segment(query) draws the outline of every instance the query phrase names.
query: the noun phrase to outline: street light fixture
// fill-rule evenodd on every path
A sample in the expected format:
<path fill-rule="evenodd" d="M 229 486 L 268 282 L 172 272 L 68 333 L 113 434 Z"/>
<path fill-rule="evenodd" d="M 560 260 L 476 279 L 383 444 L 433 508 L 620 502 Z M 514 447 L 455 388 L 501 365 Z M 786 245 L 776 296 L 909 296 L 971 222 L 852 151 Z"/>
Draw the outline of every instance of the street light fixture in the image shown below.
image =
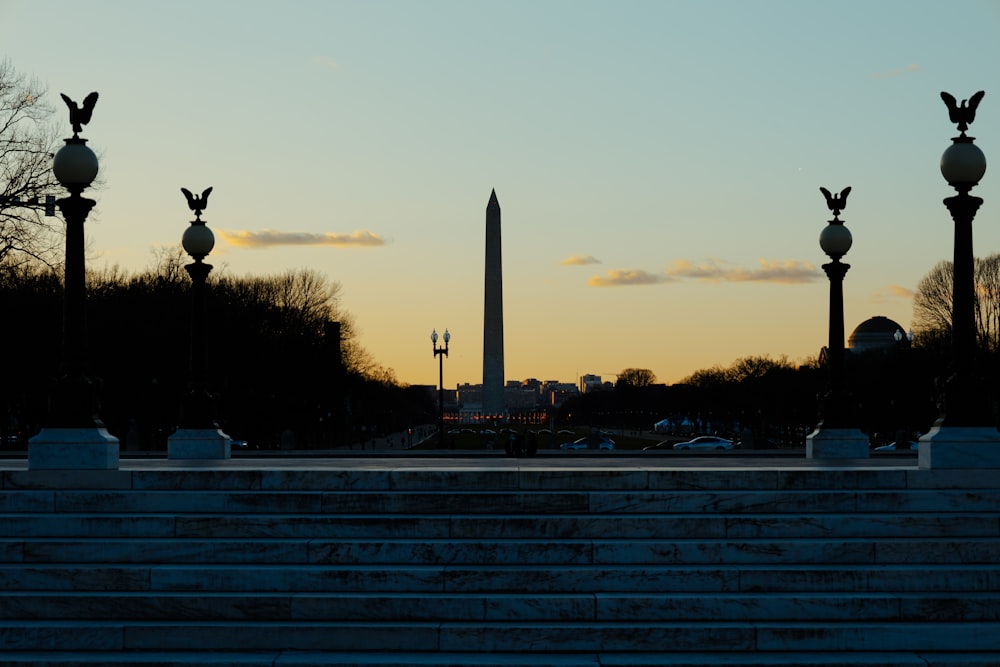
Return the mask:
<path fill-rule="evenodd" d="M 434 356 L 439 357 L 439 448 L 445 449 L 444 409 L 443 363 L 443 358 L 448 355 L 448 346 L 451 336 L 447 328 L 443 335 L 444 347 L 437 346 L 438 336 L 435 328 L 431 335 Z"/>
<path fill-rule="evenodd" d="M 99 95 L 95 91 L 86 97 L 82 107 L 66 96 L 61 95 L 69 109 L 74 134 L 54 156 L 53 169 L 56 178 L 70 195 L 55 201 L 66 223 L 66 242 L 61 373 L 52 393 L 46 427 L 29 442 L 28 469 L 117 469 L 119 462 L 119 442 L 105 430 L 98 416 L 96 391 L 86 372 L 86 293 L 84 224 L 96 201 L 82 196 L 82 192 L 94 182 L 99 168 L 96 154 L 86 145 L 87 140 L 79 137 L 83 125 L 89 123 Z"/>
<path fill-rule="evenodd" d="M 822 265 L 830 281 L 829 316 L 829 334 L 827 350 L 827 362 L 829 373 L 829 388 L 822 400 L 821 420 L 814 432 L 807 437 L 807 458 L 865 458 L 869 456 L 869 441 L 859 429 L 850 427 L 852 415 L 851 400 L 846 388 L 844 362 L 843 280 L 851 265 L 839 261 L 852 247 L 853 239 L 850 231 L 839 218 L 839 214 L 846 206 L 846 199 L 852 188 L 846 187 L 839 195 L 831 194 L 826 188 L 820 188 L 826 198 L 828 207 L 833 213 L 833 218 L 823 230 L 819 239 L 821 248 L 833 261 Z"/>
<path fill-rule="evenodd" d="M 951 374 L 945 384 L 942 413 L 932 429 L 921 440 L 919 451 L 920 467 L 951 468 L 1000 467 L 1000 433 L 993 418 L 986 385 L 976 366 L 977 342 L 975 315 L 975 286 L 972 223 L 983 199 L 970 194 L 971 189 L 977 185 L 986 172 L 986 157 L 966 132 L 985 93 L 980 90 L 959 105 L 951 94 L 942 91 L 941 96 L 949 110 L 950 119 L 961 133 L 943 153 L 940 164 L 942 176 L 958 193 L 943 200 L 954 222 L 953 300 L 952 305 L 952 359 Z"/>
<path fill-rule="evenodd" d="M 190 365 L 190 384 L 182 402 L 181 415 L 181 426 L 168 439 L 168 459 L 227 459 L 231 457 L 231 439 L 217 427 L 214 412 L 214 398 L 207 389 L 206 303 L 205 296 L 207 278 L 213 267 L 203 261 L 213 249 L 215 241 L 213 233 L 201 216 L 212 188 L 208 187 L 200 196 L 181 188 L 195 217 L 182 235 L 182 247 L 195 261 L 184 266 L 192 281 L 191 296 Z"/>

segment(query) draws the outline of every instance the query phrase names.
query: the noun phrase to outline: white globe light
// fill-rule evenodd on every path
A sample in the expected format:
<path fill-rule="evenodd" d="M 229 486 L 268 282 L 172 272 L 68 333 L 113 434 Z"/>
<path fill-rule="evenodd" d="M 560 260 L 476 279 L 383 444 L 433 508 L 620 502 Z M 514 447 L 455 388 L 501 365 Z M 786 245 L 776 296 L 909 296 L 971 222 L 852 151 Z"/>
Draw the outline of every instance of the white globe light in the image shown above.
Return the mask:
<path fill-rule="evenodd" d="M 214 234 L 205 224 L 192 224 L 185 231 L 182 238 L 182 244 L 184 249 L 188 254 L 197 259 L 202 258 L 208 255 L 214 247 Z"/>
<path fill-rule="evenodd" d="M 986 170 L 986 159 L 984 153 L 974 143 L 965 141 L 955 142 L 945 150 L 941 157 L 940 170 L 947 182 L 953 186 L 966 185 L 972 187 L 980 181 Z"/>
<path fill-rule="evenodd" d="M 59 182 L 68 189 L 82 189 L 90 185 L 96 177 L 98 172 L 98 162 L 96 154 L 81 140 L 67 140 L 67 143 L 54 155 L 53 168 L 54 174 Z"/>
<path fill-rule="evenodd" d="M 851 233 L 845 225 L 841 224 L 828 224 L 821 233 L 819 239 L 821 248 L 826 254 L 832 258 L 836 259 L 846 254 L 852 246 L 853 241 Z"/>

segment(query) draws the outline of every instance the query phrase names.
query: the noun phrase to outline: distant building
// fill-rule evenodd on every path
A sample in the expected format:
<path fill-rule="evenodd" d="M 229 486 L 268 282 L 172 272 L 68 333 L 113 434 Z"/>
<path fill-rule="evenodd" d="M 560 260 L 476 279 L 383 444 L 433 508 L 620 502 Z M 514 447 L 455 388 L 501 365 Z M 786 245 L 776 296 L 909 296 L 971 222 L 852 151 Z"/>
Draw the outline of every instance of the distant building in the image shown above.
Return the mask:
<path fill-rule="evenodd" d="M 505 389 L 505 399 L 506 407 L 509 412 L 519 412 L 535 410 L 539 405 L 541 383 L 536 380 L 529 380 L 524 382 L 514 381 L 507 381 Z"/>
<path fill-rule="evenodd" d="M 848 347 L 853 352 L 863 352 L 881 349 L 892 349 L 902 347 L 909 347 L 910 341 L 903 329 L 898 323 L 884 316 L 876 316 L 866 320 L 857 326 L 848 338 Z"/>
<path fill-rule="evenodd" d="M 587 394 L 585 393 L 601 390 L 605 388 L 600 375 L 587 374 L 580 377 L 579 382 L 579 389 L 580 393 Z"/>
<path fill-rule="evenodd" d="M 560 407 L 566 400 L 580 394 L 578 386 L 572 383 L 563 383 L 551 380 L 545 382 L 542 389 L 542 400 L 545 406 L 555 408 Z"/>
<path fill-rule="evenodd" d="M 876 351 L 887 352 L 894 349 L 908 349 L 911 345 L 911 338 L 898 323 L 884 316 L 874 316 L 860 323 L 848 337 L 846 352 L 850 354 L 861 354 Z M 825 346 L 820 349 L 819 361 L 822 366 L 828 362 L 828 348 Z"/>

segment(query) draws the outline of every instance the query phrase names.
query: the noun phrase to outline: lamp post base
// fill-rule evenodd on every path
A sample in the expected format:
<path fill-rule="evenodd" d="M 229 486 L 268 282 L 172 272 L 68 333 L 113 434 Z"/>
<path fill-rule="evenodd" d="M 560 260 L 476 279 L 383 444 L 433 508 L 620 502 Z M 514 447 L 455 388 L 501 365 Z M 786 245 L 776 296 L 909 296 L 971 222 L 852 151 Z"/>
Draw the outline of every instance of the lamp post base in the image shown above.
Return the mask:
<path fill-rule="evenodd" d="M 119 441 L 102 427 L 88 427 L 84 428 L 46 428 L 29 440 L 28 455 L 28 470 L 117 470 L 119 466 Z"/>
<path fill-rule="evenodd" d="M 981 469 L 1000 468 L 1000 431 L 993 427 L 961 427 L 935 426 L 919 440 L 918 461 L 920 468 L 955 469 Z"/>
<path fill-rule="evenodd" d="M 858 429 L 850 428 L 824 428 L 820 426 L 806 438 L 806 458 L 813 459 L 848 459 L 869 458 L 869 438 Z"/>
<path fill-rule="evenodd" d="M 219 429 L 179 429 L 168 438 L 168 459 L 231 459 L 231 438 Z"/>

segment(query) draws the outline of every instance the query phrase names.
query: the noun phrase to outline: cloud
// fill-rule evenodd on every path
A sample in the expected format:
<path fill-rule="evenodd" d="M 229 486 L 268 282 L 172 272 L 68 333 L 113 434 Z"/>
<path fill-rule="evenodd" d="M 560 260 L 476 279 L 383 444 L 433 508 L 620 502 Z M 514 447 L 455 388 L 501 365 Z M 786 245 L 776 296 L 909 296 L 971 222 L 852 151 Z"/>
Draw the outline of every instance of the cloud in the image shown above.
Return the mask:
<path fill-rule="evenodd" d="M 759 265 L 754 268 L 742 267 L 723 260 L 711 259 L 697 263 L 687 260 L 677 260 L 662 273 L 651 273 L 641 269 L 619 270 L 610 270 L 603 276 L 593 276 L 588 281 L 588 286 L 599 287 L 657 284 L 673 282 L 684 279 L 692 279 L 715 283 L 720 282 L 765 282 L 783 284 L 795 284 L 812 282 L 823 277 L 823 272 L 810 263 L 797 260 L 759 260 Z"/>
<path fill-rule="evenodd" d="M 327 56 L 314 56 L 310 59 L 312 63 L 320 68 L 332 71 L 339 69 L 339 64 L 333 59 Z"/>
<path fill-rule="evenodd" d="M 874 303 L 882 303 L 889 300 L 900 299 L 912 299 L 916 293 L 912 290 L 901 286 L 890 284 L 880 289 L 871 296 L 870 301 Z"/>
<path fill-rule="evenodd" d="M 919 71 L 920 67 L 916 64 L 908 64 L 906 67 L 894 70 L 883 72 L 877 72 L 869 76 L 872 78 L 882 79 L 887 78 L 892 78 Z"/>
<path fill-rule="evenodd" d="M 366 230 L 356 230 L 352 234 L 328 233 L 285 232 L 274 230 L 265 229 L 257 232 L 216 230 L 219 236 L 227 243 L 234 246 L 248 248 L 260 248 L 272 246 L 290 245 L 303 246 L 333 246 L 337 247 L 356 246 L 382 246 L 386 244 L 384 237 Z"/>
<path fill-rule="evenodd" d="M 655 274 L 647 272 L 643 270 L 609 270 L 606 275 L 602 276 L 598 275 L 591 277 L 588 281 L 588 285 L 596 287 L 606 287 L 656 284 L 671 281 L 670 277 L 663 274 Z"/>
<path fill-rule="evenodd" d="M 754 268 L 741 267 L 722 260 L 711 259 L 696 263 L 687 260 L 677 260 L 664 272 L 668 276 L 678 278 L 690 278 L 710 282 L 765 282 L 785 284 L 795 284 L 815 281 L 823 276 L 822 272 L 810 263 L 797 260 L 759 260 L 759 265 Z"/>
<path fill-rule="evenodd" d="M 561 261 L 559 265 L 572 266 L 577 266 L 597 264 L 602 263 L 598 259 L 590 255 L 573 255 Z"/>

